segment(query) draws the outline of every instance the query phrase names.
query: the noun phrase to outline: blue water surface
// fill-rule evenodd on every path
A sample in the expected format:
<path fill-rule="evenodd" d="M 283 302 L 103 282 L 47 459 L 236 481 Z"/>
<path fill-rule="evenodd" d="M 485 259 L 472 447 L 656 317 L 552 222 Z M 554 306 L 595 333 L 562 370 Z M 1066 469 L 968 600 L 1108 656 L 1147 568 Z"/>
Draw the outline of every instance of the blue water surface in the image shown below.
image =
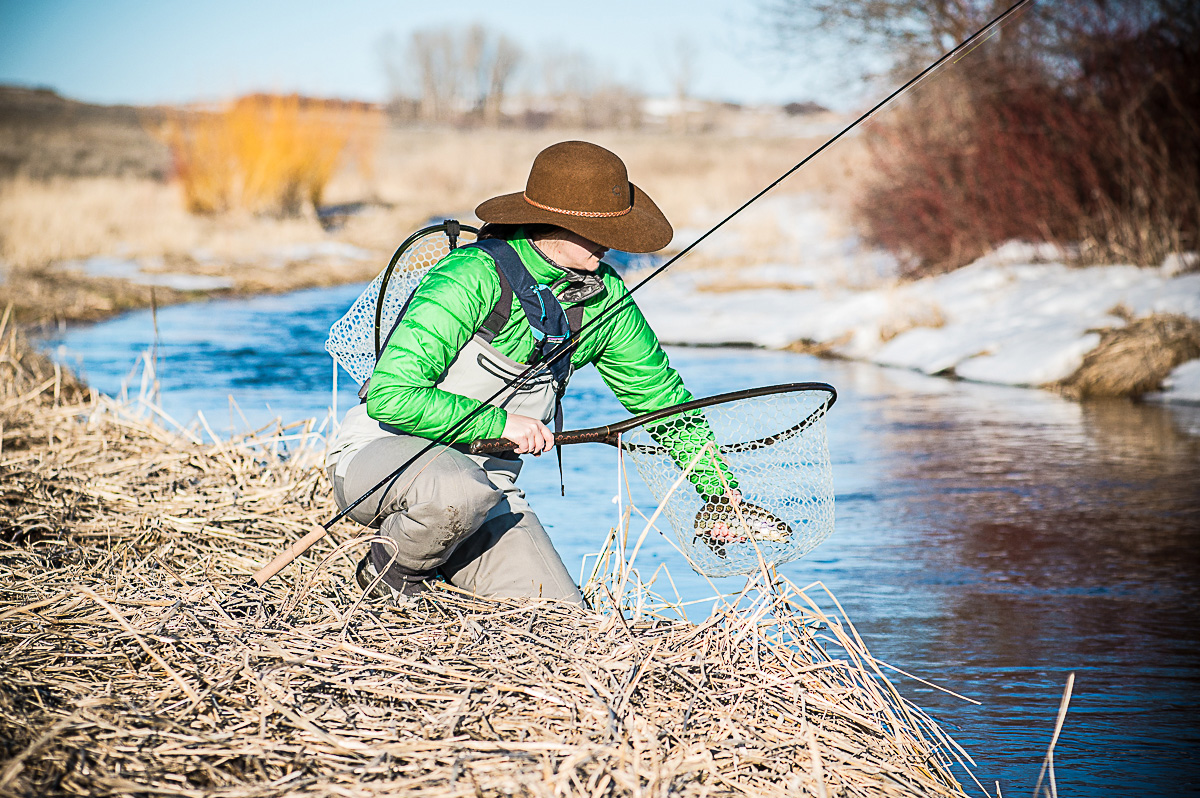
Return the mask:
<path fill-rule="evenodd" d="M 1076 404 L 1045 392 L 951 381 L 900 371 L 784 353 L 735 349 L 672 349 L 669 356 L 697 396 L 780 382 L 818 380 L 833 383 L 841 395 L 828 420 L 837 500 L 837 532 L 811 554 L 780 569 L 798 585 L 820 580 L 836 595 L 875 656 L 981 703 L 979 707 L 897 675 L 901 692 L 935 716 L 976 759 L 975 774 L 994 796 L 997 781 L 1006 795 L 1030 795 L 1053 731 L 1060 696 L 1069 673 L 1077 677 L 1071 707 L 1054 755 L 1060 796 L 1200 795 L 1200 635 L 1200 557 L 1200 410 L 1114 402 Z M 324 417 L 331 407 L 331 362 L 322 349 L 326 331 L 362 288 L 351 286 L 285 295 L 169 307 L 68 331 L 50 342 L 98 390 L 117 394 L 138 357 L 153 347 L 165 412 L 187 424 L 201 411 L 218 435 L 238 432 L 276 418 Z M 554 457 L 529 458 L 521 482 L 573 572 L 616 522 L 615 449 L 593 444 L 563 450 L 567 498 L 561 498 Z M 592 369 L 577 374 L 565 404 L 568 428 L 607 423 L 627 416 Z M 645 573 L 665 563 L 685 598 L 704 598 L 712 591 L 662 539 L 652 536 L 639 560 Z M 340 413 L 356 402 L 355 387 L 342 373 L 337 400 Z"/>

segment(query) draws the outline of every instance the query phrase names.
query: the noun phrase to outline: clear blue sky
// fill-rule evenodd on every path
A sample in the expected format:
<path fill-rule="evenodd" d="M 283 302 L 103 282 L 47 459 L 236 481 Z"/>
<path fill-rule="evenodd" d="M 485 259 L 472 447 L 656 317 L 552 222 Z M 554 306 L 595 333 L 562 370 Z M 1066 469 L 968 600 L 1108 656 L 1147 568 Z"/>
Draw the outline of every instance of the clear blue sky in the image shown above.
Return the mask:
<path fill-rule="evenodd" d="M 795 45 L 803 57 L 787 66 L 777 57 L 764 55 L 764 21 L 754 0 L 606 0 L 590 3 L 538 0 L 423 2 L 371 0 L 320 3 L 303 0 L 180 2 L 169 0 L 0 0 L 0 82 L 49 87 L 67 96 L 93 102 L 142 104 L 216 99 L 251 91 L 282 91 L 375 100 L 385 97 L 387 86 L 379 52 L 380 39 L 390 33 L 403 42 L 414 29 L 480 22 L 519 41 L 528 52 L 552 48 L 586 52 L 609 78 L 634 85 L 651 94 L 669 94 L 671 55 L 680 36 L 692 41 L 698 53 L 693 95 L 742 102 L 815 100 L 840 108 L 853 106 L 858 53 L 832 57 L 816 38 Z M 813 60 L 812 53 L 823 48 L 829 57 Z"/>

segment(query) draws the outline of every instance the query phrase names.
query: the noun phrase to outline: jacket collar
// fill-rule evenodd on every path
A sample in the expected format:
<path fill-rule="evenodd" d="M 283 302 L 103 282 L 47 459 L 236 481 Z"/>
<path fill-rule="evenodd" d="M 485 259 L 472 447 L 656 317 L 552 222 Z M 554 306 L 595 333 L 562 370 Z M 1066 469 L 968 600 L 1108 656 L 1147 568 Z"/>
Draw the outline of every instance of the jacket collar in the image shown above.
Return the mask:
<path fill-rule="evenodd" d="M 552 286 L 561 299 L 573 303 L 581 302 L 599 294 L 604 290 L 603 280 L 599 272 L 586 272 L 562 267 L 548 258 L 518 231 L 518 236 L 510 241 L 520 256 L 530 273 L 539 283 Z"/>

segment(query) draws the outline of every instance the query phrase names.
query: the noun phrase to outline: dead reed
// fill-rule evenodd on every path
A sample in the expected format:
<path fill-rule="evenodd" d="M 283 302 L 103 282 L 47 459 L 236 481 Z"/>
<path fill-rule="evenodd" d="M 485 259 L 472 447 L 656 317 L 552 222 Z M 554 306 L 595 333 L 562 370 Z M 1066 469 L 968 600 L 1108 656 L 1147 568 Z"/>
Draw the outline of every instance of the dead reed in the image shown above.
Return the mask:
<path fill-rule="evenodd" d="M 892 687 L 847 621 L 823 613 L 806 593 L 780 581 L 751 587 L 698 625 L 667 618 L 669 605 L 654 603 L 610 542 L 586 591 L 593 597 L 592 611 L 544 602 L 484 601 L 446 588 L 405 607 L 363 602 L 351 576 L 352 562 L 370 536 L 336 533 L 257 595 L 238 598 L 237 589 L 258 564 L 333 512 L 311 423 L 218 442 L 162 422 L 148 391 L 132 406 L 60 389 L 40 364 L 10 353 L 0 388 L 0 564 L 0 794 L 248 796 L 403 794 L 437 796 L 680 795 L 963 796 L 948 767 L 962 753 Z M 609 585 L 634 585 L 614 601 Z M 10 333 L 4 352 L 18 350 Z"/>

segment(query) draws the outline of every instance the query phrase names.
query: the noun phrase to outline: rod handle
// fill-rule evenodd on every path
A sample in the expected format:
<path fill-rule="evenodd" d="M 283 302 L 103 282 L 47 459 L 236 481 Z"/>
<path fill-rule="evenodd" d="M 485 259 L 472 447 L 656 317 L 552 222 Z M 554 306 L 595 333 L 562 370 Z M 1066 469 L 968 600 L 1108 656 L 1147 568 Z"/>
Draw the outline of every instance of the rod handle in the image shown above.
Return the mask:
<path fill-rule="evenodd" d="M 559 445 L 568 445 L 584 443 L 607 443 L 615 446 L 616 434 L 607 427 L 589 429 L 564 431 L 554 435 L 554 444 Z M 477 439 L 470 444 L 469 449 L 470 454 L 481 454 L 499 452 L 512 451 L 516 448 L 516 444 L 504 438 L 491 438 L 489 439 Z"/>
<path fill-rule="evenodd" d="M 469 447 L 470 454 L 480 454 L 512 451 L 516 448 L 516 444 L 505 438 L 494 438 L 478 439 L 472 442 Z"/>
<path fill-rule="evenodd" d="M 311 547 L 326 534 L 326 529 L 319 527 L 291 545 L 253 575 L 252 579 L 260 587 Z"/>

